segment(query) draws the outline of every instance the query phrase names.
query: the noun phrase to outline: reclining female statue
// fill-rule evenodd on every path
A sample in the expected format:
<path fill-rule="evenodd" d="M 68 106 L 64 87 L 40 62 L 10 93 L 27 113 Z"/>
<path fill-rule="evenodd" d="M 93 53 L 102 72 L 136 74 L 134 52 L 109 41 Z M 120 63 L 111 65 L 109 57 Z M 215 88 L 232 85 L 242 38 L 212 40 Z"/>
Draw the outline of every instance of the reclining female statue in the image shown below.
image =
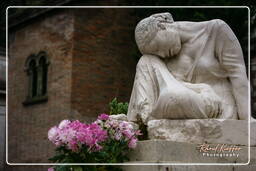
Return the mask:
<path fill-rule="evenodd" d="M 228 25 L 223 21 L 218 19 L 202 22 L 174 22 L 170 13 L 155 14 L 139 22 L 135 30 L 135 39 L 139 49 L 143 55 L 140 59 L 137 65 L 134 84 L 128 110 L 128 119 L 135 122 L 139 116 L 146 125 L 149 120 L 156 119 L 203 119 L 212 118 L 235 119 L 240 119 L 244 120 L 248 118 L 248 83 L 242 50 L 238 41 L 235 35 Z"/>

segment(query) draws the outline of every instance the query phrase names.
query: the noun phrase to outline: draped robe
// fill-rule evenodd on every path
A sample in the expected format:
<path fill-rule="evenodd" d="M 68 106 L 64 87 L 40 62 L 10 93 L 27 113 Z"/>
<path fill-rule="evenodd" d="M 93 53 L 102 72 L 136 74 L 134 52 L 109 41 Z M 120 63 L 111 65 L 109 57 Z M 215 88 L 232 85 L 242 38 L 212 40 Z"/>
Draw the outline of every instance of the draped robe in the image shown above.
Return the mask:
<path fill-rule="evenodd" d="M 248 99 L 248 85 L 245 66 L 244 64 L 242 51 L 239 43 L 233 32 L 226 23 L 221 20 L 212 20 L 204 22 L 179 22 L 180 28 L 188 28 L 188 31 L 194 31 L 195 36 L 185 45 L 182 44 L 182 48 L 176 62 L 171 59 L 168 61 L 164 60 L 157 56 L 148 54 L 144 54 L 140 59 L 137 65 L 135 79 L 128 110 L 128 120 L 136 121 L 139 116 L 145 124 L 150 119 L 200 119 L 213 118 L 236 119 L 238 118 L 239 113 L 247 113 Z M 188 55 L 193 61 L 180 74 L 178 69 L 184 67 L 182 57 Z M 186 54 L 186 49 L 193 47 L 197 49 L 196 55 Z"/>

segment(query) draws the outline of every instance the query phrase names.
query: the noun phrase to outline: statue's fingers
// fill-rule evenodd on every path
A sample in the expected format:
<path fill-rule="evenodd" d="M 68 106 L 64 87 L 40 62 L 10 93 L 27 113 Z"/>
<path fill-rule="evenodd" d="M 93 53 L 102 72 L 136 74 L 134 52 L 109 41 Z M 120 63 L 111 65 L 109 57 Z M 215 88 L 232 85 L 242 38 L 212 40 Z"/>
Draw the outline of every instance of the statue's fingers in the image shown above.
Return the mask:
<path fill-rule="evenodd" d="M 219 103 L 216 101 L 214 101 L 214 106 L 215 108 L 213 118 L 216 118 L 218 114 L 219 110 Z"/>
<path fill-rule="evenodd" d="M 212 118 L 214 114 L 215 109 L 213 101 L 212 103 L 211 101 L 209 107 L 210 105 L 209 109 L 210 107 L 210 112 L 208 113 L 210 113 L 209 117 Z"/>
<path fill-rule="evenodd" d="M 213 102 L 215 103 L 215 108 L 216 106 L 215 111 L 213 118 L 216 118 L 219 112 L 219 105 L 217 101 Z"/>
<path fill-rule="evenodd" d="M 222 115 L 223 111 L 222 103 L 220 103 L 220 111 L 219 116 Z"/>
<path fill-rule="evenodd" d="M 218 109 L 217 103 L 214 101 L 213 104 L 214 104 L 214 108 L 212 118 L 214 118 Z"/>
<path fill-rule="evenodd" d="M 210 105 L 206 105 L 206 113 L 207 113 L 209 118 L 211 118 L 212 114 L 212 107 Z"/>
<path fill-rule="evenodd" d="M 221 103 L 218 102 L 218 111 L 216 116 L 214 117 L 217 118 L 221 113 Z"/>

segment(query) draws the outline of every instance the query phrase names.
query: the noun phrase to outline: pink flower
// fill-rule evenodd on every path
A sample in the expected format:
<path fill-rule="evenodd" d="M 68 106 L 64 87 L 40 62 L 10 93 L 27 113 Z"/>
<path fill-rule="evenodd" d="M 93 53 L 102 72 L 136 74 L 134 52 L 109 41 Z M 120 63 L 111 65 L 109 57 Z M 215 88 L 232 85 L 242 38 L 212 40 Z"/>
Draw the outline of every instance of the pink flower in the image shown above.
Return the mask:
<path fill-rule="evenodd" d="M 98 117 L 99 120 L 108 120 L 109 119 L 109 115 L 108 115 L 104 113 L 102 115 L 101 113 Z"/>
<path fill-rule="evenodd" d="M 120 128 L 123 129 L 128 129 L 132 130 L 133 129 L 132 125 L 128 122 L 126 121 L 122 121 L 119 125 Z"/>
<path fill-rule="evenodd" d="M 58 139 L 53 143 L 57 146 L 60 146 L 64 144 L 59 140 Z"/>
<path fill-rule="evenodd" d="M 133 138 L 129 141 L 128 146 L 130 148 L 135 148 L 137 145 L 137 139 L 135 138 Z"/>
<path fill-rule="evenodd" d="M 136 137 L 141 134 L 140 131 L 135 131 L 130 123 L 125 121 L 118 121 L 109 117 L 109 115 L 102 113 L 104 114 L 99 115 L 97 120 L 90 124 L 86 124 L 79 121 L 78 120 L 74 121 L 65 120 L 61 121 L 59 125 L 51 128 L 48 132 L 48 139 L 52 142 L 57 146 L 61 146 L 74 152 L 80 152 L 85 147 L 90 152 L 96 152 L 101 150 L 105 147 L 104 141 L 118 141 L 123 140 L 128 143 L 128 148 L 135 148 L 137 144 L 138 139 Z"/>
<path fill-rule="evenodd" d="M 47 171 L 54 171 L 54 168 L 52 167 L 47 169 L 49 170 Z"/>
<path fill-rule="evenodd" d="M 127 129 L 123 131 L 122 130 L 123 135 L 127 138 L 129 139 L 133 137 L 134 135 L 132 131 L 128 129 Z"/>
<path fill-rule="evenodd" d="M 68 120 L 64 120 L 62 121 L 61 121 L 58 127 L 59 129 L 63 129 L 64 128 L 69 124 L 72 123 Z"/>
<path fill-rule="evenodd" d="M 94 149 L 92 151 L 96 152 L 94 151 L 100 151 L 103 147 L 99 145 L 96 143 Z"/>
<path fill-rule="evenodd" d="M 109 123 L 107 120 L 106 125 L 109 125 L 109 127 L 116 128 L 119 126 L 119 122 L 116 120 L 109 120 Z"/>
<path fill-rule="evenodd" d="M 106 140 L 107 138 L 107 131 L 103 130 L 98 124 L 94 123 L 87 125 L 84 124 L 80 126 L 77 130 L 77 134 L 76 135 L 77 141 L 81 143 L 82 144 L 84 144 L 89 147 L 90 151 L 98 151 L 103 148 L 97 143 L 100 143 Z"/>
<path fill-rule="evenodd" d="M 48 132 L 48 138 L 51 142 L 55 143 L 57 139 L 59 130 L 56 126 L 52 127 Z"/>
<path fill-rule="evenodd" d="M 73 140 L 71 140 L 68 144 L 68 148 L 72 150 L 74 152 L 78 152 L 79 150 L 79 148 L 77 142 Z"/>
<path fill-rule="evenodd" d="M 74 139 L 76 135 L 76 131 L 74 129 L 70 128 L 67 128 L 63 130 L 60 130 L 59 134 L 59 138 L 62 142 L 63 143 L 67 144 L 73 140 L 74 140 Z"/>
<path fill-rule="evenodd" d="M 128 127 L 129 123 L 125 121 L 122 121 L 119 125 L 120 127 L 124 129 Z"/>
<path fill-rule="evenodd" d="M 119 141 L 121 139 L 122 135 L 120 132 L 117 132 L 114 137 L 115 137 L 115 139 Z"/>
<path fill-rule="evenodd" d="M 143 132 L 142 134 L 140 130 L 137 130 L 135 133 L 136 136 L 143 135 Z"/>

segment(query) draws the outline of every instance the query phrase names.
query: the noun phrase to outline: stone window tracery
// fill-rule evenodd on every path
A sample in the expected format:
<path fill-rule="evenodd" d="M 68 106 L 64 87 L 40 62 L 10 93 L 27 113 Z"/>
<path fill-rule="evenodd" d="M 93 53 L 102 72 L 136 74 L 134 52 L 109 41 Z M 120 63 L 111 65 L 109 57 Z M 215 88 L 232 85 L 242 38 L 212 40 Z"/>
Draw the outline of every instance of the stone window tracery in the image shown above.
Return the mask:
<path fill-rule="evenodd" d="M 28 91 L 26 99 L 23 103 L 24 105 L 28 105 L 40 103 L 45 102 L 48 100 L 47 95 L 47 81 L 48 69 L 49 61 L 47 56 L 45 52 L 40 52 L 36 55 L 30 55 L 27 59 L 25 65 L 25 71 L 27 72 L 28 80 L 28 86 L 27 91 Z"/>

